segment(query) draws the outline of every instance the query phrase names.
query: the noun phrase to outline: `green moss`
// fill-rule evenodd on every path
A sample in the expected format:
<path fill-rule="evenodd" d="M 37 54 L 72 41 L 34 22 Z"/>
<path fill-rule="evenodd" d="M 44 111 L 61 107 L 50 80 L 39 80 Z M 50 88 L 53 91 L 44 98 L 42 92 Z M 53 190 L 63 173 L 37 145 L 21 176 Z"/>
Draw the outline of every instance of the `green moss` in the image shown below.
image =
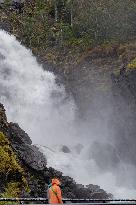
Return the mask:
<path fill-rule="evenodd" d="M 20 183 L 14 182 L 9 182 L 7 185 L 6 189 L 5 187 L 5 192 L 0 195 L 1 198 L 18 198 L 20 193 Z M 13 204 L 15 204 L 15 202 L 0 202 L 0 205 Z M 19 204 L 17 201 L 16 204 Z"/>
<path fill-rule="evenodd" d="M 0 172 L 4 172 L 8 173 L 10 171 L 14 172 L 14 173 L 18 171 L 18 172 L 22 173 L 23 171 L 23 170 L 19 164 L 19 163 L 16 156 L 13 151 L 11 147 L 10 143 L 3 133 L 0 132 L 0 163 L 1 161 L 0 166 Z"/>
<path fill-rule="evenodd" d="M 135 58 L 128 64 L 127 68 L 130 69 L 136 69 L 136 58 Z"/>
<path fill-rule="evenodd" d="M 2 173 L 6 176 L 4 177 L 8 177 L 9 174 L 14 176 L 15 175 L 21 176 L 19 178 L 11 181 L 7 181 L 6 188 L 5 186 L 5 190 L 0 196 L 1 197 L 9 197 L 7 198 L 14 197 L 18 197 L 22 190 L 23 189 L 28 192 L 29 190 L 28 184 L 26 179 L 25 177 L 25 173 L 19 162 L 16 155 L 12 149 L 11 145 L 9 141 L 5 135 L 1 132 L 0 133 L 0 169 L 0 173 Z M 3 202 L 2 203 L 3 205 Z"/>

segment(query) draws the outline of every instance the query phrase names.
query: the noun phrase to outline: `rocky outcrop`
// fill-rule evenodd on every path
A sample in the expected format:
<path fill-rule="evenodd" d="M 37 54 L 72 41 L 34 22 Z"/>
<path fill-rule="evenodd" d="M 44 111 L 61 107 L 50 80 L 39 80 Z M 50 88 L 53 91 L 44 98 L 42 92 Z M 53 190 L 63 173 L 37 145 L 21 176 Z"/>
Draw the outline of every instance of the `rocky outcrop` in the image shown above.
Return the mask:
<path fill-rule="evenodd" d="M 9 133 L 10 131 L 9 136 L 11 141 L 13 145 L 15 144 L 19 145 L 22 144 L 26 144 L 31 145 L 32 143 L 31 139 L 30 138 L 25 131 L 24 131 L 20 128 L 18 124 L 14 123 L 9 123 Z"/>
<path fill-rule="evenodd" d="M 47 163 L 45 156 L 42 154 L 36 146 L 25 144 L 21 145 L 23 146 L 18 145 L 14 146 L 14 148 L 17 153 L 19 158 L 28 166 L 29 166 L 35 170 L 42 170 L 46 167 Z"/>
<path fill-rule="evenodd" d="M 23 163 L 28 165 L 32 168 L 36 170 L 41 170 L 45 168 L 47 163 L 45 156 L 40 152 L 38 148 L 32 145 L 31 146 L 32 142 L 28 135 L 20 128 L 18 124 L 12 123 L 8 123 L 7 120 L 4 107 L 1 103 L 0 106 L 0 130 L 7 135 L 9 140 L 11 141 L 13 149 L 15 150 L 18 156 L 22 161 L 23 159 Z"/>
<path fill-rule="evenodd" d="M 18 124 L 13 123 L 9 123 L 9 137 L 11 142 L 14 149 L 18 155 L 19 158 L 26 164 L 32 168 L 36 170 L 43 170 L 46 166 L 47 162 L 45 157 L 39 150 L 36 146 L 32 145 L 32 142 L 29 136 L 20 128 Z"/>
<path fill-rule="evenodd" d="M 10 146 L 9 149 L 13 157 L 12 158 L 14 166 L 11 166 L 10 162 L 10 172 L 5 174 L 1 167 L 0 172 L 0 190 L 3 196 L 9 194 L 10 187 L 17 191 L 10 194 L 10 197 L 46 197 L 47 186 L 50 181 L 53 177 L 58 177 L 62 183 L 62 187 L 63 197 L 68 198 L 108 198 L 112 196 L 107 193 L 98 186 L 90 185 L 92 188 L 86 188 L 82 185 L 78 185 L 73 179 L 67 176 L 63 176 L 61 172 L 54 170 L 56 169 L 46 167 L 46 159 L 37 147 L 33 146 L 31 140 L 27 134 L 20 128 L 18 124 L 10 123 L 7 122 L 4 106 L 0 103 L 0 131 L 6 134 L 7 138 L 0 138 L 0 152 L 4 149 L 3 159 L 3 163 L 6 164 L 5 160 L 8 155 L 5 151 L 7 150 L 9 155 L 7 147 L 3 148 L 4 144 L 3 143 L 3 139 L 5 140 L 6 146 Z M 62 147 L 65 149 L 62 151 L 70 151 L 66 147 Z M 9 161 L 7 157 L 8 163 Z M 14 172 L 13 170 L 17 170 Z M 11 183 L 12 180 L 12 185 Z"/>
<path fill-rule="evenodd" d="M 64 145 L 61 147 L 61 151 L 65 153 L 70 153 L 71 152 L 69 148 L 67 147 L 69 146 Z"/>

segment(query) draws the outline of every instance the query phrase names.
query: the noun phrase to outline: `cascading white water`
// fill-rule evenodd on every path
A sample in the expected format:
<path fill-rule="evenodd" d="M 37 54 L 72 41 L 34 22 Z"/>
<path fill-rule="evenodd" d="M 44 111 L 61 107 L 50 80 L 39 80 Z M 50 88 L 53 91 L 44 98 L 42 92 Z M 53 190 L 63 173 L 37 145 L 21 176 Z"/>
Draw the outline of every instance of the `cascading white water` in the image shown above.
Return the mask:
<path fill-rule="evenodd" d="M 90 145 L 85 146 L 80 154 L 77 154 L 72 147 L 71 149 L 71 153 L 65 154 L 59 150 L 52 152 L 40 145 L 45 145 L 53 148 L 57 144 L 65 144 L 73 146 L 79 139 L 81 144 L 81 138 L 77 138 L 77 131 L 75 123 L 75 110 L 76 108 L 72 99 L 66 97 L 64 86 L 57 86 L 55 82 L 55 76 L 51 73 L 43 70 L 41 66 L 37 63 L 30 50 L 28 50 L 24 47 L 12 36 L 3 31 L 0 31 L 0 102 L 4 104 L 7 111 L 8 121 L 17 122 L 30 136 L 34 144 L 39 144 L 41 150 L 46 154 L 49 166 L 52 166 L 63 172 L 63 173 L 72 177 L 79 183 L 86 184 L 93 183 L 99 185 L 107 191 L 112 193 L 117 197 L 121 197 L 130 198 L 135 196 L 136 190 L 131 187 L 127 188 L 133 178 L 127 176 L 131 174 L 135 177 L 135 174 L 129 169 L 136 170 L 129 166 L 120 163 L 116 169 L 104 171 L 100 169 L 95 159 L 90 150 Z M 119 186 L 117 182 L 119 178 L 120 181 L 126 180 L 126 185 Z M 85 144 L 89 144 L 87 140 Z M 80 135 L 79 131 L 78 135 Z M 95 136 L 93 136 L 94 140 Z"/>
<path fill-rule="evenodd" d="M 55 82 L 55 76 L 51 73 L 43 70 L 41 66 L 37 63 L 30 50 L 28 50 L 22 46 L 20 44 L 14 37 L 9 35 L 3 31 L 0 31 L 0 96 L 0 100 L 5 106 L 7 111 L 8 119 L 11 121 L 17 122 L 31 136 L 33 143 L 46 144 L 48 145 L 62 141 L 62 143 L 69 141 L 68 137 L 74 134 L 74 131 L 72 125 L 74 118 L 74 104 L 71 99 L 66 100 L 65 92 L 63 87 L 58 87 Z"/>

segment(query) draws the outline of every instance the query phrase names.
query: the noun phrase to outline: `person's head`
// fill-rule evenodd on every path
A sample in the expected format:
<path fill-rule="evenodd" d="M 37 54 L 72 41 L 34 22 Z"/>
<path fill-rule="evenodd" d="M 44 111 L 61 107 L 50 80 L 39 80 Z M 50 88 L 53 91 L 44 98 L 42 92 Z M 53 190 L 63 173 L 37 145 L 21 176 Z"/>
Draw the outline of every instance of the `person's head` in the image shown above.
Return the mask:
<path fill-rule="evenodd" d="M 55 178 L 53 178 L 52 181 L 52 185 L 55 184 L 59 186 L 61 185 L 61 183 L 59 179 Z"/>

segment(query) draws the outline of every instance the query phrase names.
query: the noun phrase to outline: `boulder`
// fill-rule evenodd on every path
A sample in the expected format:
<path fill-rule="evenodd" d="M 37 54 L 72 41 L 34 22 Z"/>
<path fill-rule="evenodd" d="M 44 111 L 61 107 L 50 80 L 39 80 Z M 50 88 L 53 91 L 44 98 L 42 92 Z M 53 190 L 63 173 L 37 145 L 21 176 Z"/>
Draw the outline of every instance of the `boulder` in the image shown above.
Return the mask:
<path fill-rule="evenodd" d="M 61 151 L 65 153 L 70 153 L 71 152 L 69 148 L 65 145 L 64 144 L 61 148 Z"/>

